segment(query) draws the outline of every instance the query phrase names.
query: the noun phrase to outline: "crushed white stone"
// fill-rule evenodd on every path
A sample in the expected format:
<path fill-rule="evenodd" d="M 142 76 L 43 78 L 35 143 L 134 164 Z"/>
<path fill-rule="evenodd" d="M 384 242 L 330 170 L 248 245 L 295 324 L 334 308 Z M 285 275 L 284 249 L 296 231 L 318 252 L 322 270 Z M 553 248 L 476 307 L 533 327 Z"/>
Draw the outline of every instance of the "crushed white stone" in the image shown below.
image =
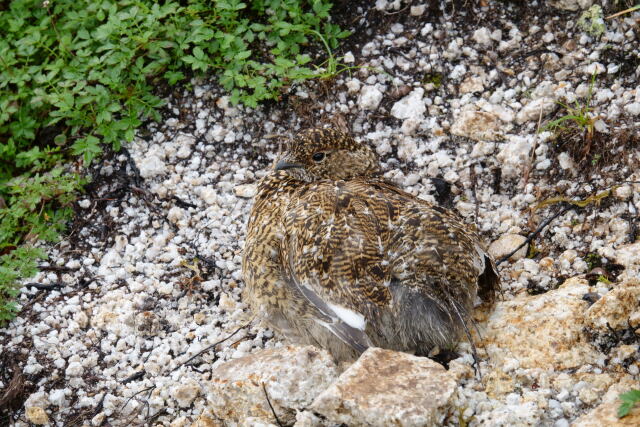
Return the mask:
<path fill-rule="evenodd" d="M 118 200 L 115 184 L 104 184 L 95 195 L 83 195 L 79 204 L 89 222 L 69 239 L 48 248 L 50 271 L 43 270 L 27 282 L 58 286 L 48 291 L 25 286 L 17 302 L 26 310 L 0 332 L 0 352 L 20 361 L 22 373 L 34 378 L 34 388 L 17 414 L 14 426 L 26 427 L 28 422 L 62 425 L 83 409 L 84 423 L 119 426 L 145 423 L 149 415 L 160 425 L 195 423 L 208 404 L 199 391 L 216 365 L 281 344 L 278 336 L 255 321 L 227 338 L 253 318 L 242 299 L 241 261 L 245 224 L 258 181 L 278 153 L 277 135 L 290 135 L 302 127 L 320 124 L 325 114 L 374 147 L 382 159 L 385 176 L 418 196 L 434 202 L 437 195 L 432 178 L 443 178 L 451 185 L 450 203 L 489 243 L 506 234 L 525 236 L 530 229 L 531 208 L 544 197 L 582 198 L 623 181 L 639 182 L 639 153 L 620 154 L 620 167 L 577 180 L 578 166 L 566 147 L 556 156 L 552 143 L 536 129 L 539 118 L 544 124 L 563 102 L 585 101 L 592 73 L 609 73 L 596 79 L 592 106 L 612 136 L 623 122 L 639 129 L 640 101 L 637 70 L 623 74 L 625 66 L 603 54 L 613 47 L 637 55 L 637 36 L 632 18 L 607 21 L 606 40 L 596 40 L 578 30 L 570 19 L 549 20 L 531 8 L 525 26 L 501 8 L 516 8 L 511 2 L 493 2 L 481 13 L 482 28 L 434 16 L 421 4 L 412 4 L 403 13 L 404 1 L 377 0 L 374 7 L 389 17 L 411 15 L 415 18 L 388 27 L 383 34 L 372 33 L 343 58 L 362 67 L 348 75 L 339 75 L 328 95 L 313 81 L 292 88 L 290 92 L 322 112 L 305 118 L 279 104 L 252 110 L 230 104 L 228 96 L 212 81 L 192 80 L 193 93 L 184 89 L 179 99 L 169 98 L 163 123 L 150 125 L 127 147 L 144 182 Z M 552 288 L 559 277 L 587 272 L 587 252 L 628 264 L 628 276 L 638 275 L 637 248 L 629 246 L 629 221 L 640 212 L 640 187 L 626 183 L 610 202 L 586 213 L 577 209 L 558 218 L 534 241 L 546 258 L 528 260 L 525 253 L 500 266 L 506 302 L 526 292 L 531 283 Z M 490 396 L 481 380 L 469 377 L 458 387 L 456 407 L 466 409 L 447 420 L 456 426 L 460 415 L 472 425 L 566 425 L 601 403 L 604 391 L 591 383 L 558 385 L 562 377 L 520 367 L 518 359 L 506 359 L 500 367 L 482 353 L 478 368 L 485 373 L 499 368 L 515 380 L 518 386 L 500 398 Z M 492 116 L 501 138 L 477 141 L 451 132 L 455 120 L 471 110 Z M 579 372 L 592 376 L 605 375 L 610 368 L 638 375 L 637 361 L 626 364 L 620 357 L 583 366 Z M 559 57 L 512 62 L 513 56 L 542 41 L 561 53 Z M 115 179 L 125 173 L 134 178 L 123 154 L 102 164 L 101 178 Z M 456 363 L 470 368 L 473 362 L 471 346 L 463 342 Z M 564 9 L 577 10 L 586 0 L 548 2 Z M 553 206 L 536 210 L 535 224 L 552 213 Z M 593 290 L 605 295 L 612 287 L 601 284 Z M 305 411 L 298 417 L 312 423 L 313 416 Z M 213 347 L 190 361 L 199 351 Z M 499 170 L 500 186 L 494 182 Z"/>

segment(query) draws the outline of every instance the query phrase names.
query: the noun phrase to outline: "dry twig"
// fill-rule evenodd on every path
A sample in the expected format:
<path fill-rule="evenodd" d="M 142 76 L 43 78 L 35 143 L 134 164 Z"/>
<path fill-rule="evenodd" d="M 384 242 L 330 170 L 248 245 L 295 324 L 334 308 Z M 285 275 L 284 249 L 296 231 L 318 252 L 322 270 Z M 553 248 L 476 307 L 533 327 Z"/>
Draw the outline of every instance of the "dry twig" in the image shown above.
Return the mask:
<path fill-rule="evenodd" d="M 268 395 L 265 384 L 264 382 L 261 383 L 267 402 L 269 407 L 279 427 L 283 427 L 283 426 L 278 417 Z"/>

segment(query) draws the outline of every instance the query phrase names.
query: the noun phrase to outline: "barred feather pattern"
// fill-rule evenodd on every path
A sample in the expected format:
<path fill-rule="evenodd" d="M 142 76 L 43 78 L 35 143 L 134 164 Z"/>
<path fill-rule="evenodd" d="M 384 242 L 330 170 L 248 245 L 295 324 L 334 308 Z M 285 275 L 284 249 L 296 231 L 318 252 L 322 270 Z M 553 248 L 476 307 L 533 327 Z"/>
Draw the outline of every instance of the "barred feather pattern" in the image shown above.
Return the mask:
<path fill-rule="evenodd" d="M 469 334 L 470 314 L 477 295 L 492 303 L 500 284 L 494 263 L 471 226 L 467 225 L 453 212 L 415 197 L 377 177 L 379 171 L 376 157 L 371 148 L 334 129 L 312 129 L 293 138 L 275 168 L 260 183 L 248 225 L 243 261 L 245 296 L 253 309 L 261 314 L 270 325 L 294 341 L 314 344 L 328 349 L 339 360 L 352 359 L 369 346 L 375 346 L 426 355 L 435 347 L 452 349 L 463 334 Z"/>

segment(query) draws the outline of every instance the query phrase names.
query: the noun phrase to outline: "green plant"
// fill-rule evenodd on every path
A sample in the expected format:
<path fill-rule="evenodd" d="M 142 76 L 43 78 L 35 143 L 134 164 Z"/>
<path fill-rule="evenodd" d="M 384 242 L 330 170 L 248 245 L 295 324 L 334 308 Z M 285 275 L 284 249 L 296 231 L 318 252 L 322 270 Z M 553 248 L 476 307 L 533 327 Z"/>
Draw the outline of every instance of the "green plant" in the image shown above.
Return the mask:
<path fill-rule="evenodd" d="M 619 399 L 623 401 L 618 408 L 617 416 L 620 418 L 627 416 L 631 411 L 636 403 L 640 402 L 640 390 L 633 389 L 625 393 L 619 395 Z"/>
<path fill-rule="evenodd" d="M 589 252 L 591 253 L 586 254 L 583 259 L 587 263 L 588 269 L 588 270 L 592 270 L 597 267 L 600 267 L 602 263 L 600 255 L 594 252 Z"/>
<path fill-rule="evenodd" d="M 322 43 L 327 54 L 327 59 L 321 64 L 315 67 L 315 73 L 309 74 L 304 71 L 297 77 L 301 79 L 316 78 L 331 78 L 344 72 L 362 68 L 358 66 L 347 66 L 341 63 L 339 58 L 335 57 L 329 43 L 323 35 L 314 30 L 308 30 L 308 32 L 318 38 Z M 369 69 L 371 67 L 364 67 Z"/>
<path fill-rule="evenodd" d="M 532 259 L 536 257 L 540 252 L 540 251 L 537 247 L 534 242 L 531 242 L 528 252 L 527 257 L 528 258 Z"/>
<path fill-rule="evenodd" d="M 423 76 L 422 81 L 421 80 L 422 85 L 432 85 L 434 89 L 438 89 L 442 86 L 444 79 L 443 75 L 439 73 L 427 73 Z"/>
<path fill-rule="evenodd" d="M 11 300 L 17 296 L 18 291 L 15 283 L 19 278 L 32 276 L 36 271 L 36 260 L 47 256 L 41 248 L 34 247 L 33 243 L 38 239 L 50 242 L 56 241 L 60 232 L 64 229 L 65 220 L 71 216 L 70 204 L 75 198 L 76 191 L 86 182 L 75 174 L 64 174 L 62 168 L 55 168 L 48 172 L 32 176 L 22 175 L 3 184 L 2 190 L 7 198 L 6 202 L 10 208 L 0 209 L 0 267 L 0 324 L 12 317 L 16 311 L 16 305 Z"/>
<path fill-rule="evenodd" d="M 238 0 L 229 0 L 214 3 L 221 13 L 215 17 L 205 12 L 211 7 L 199 2 L 190 6 L 189 12 L 208 29 L 203 32 L 203 37 L 212 42 L 186 56 L 184 61 L 203 71 L 210 69 L 217 70 L 220 75 L 220 84 L 231 93 L 230 99 L 233 104 L 240 102 L 252 107 L 264 99 L 277 99 L 281 89 L 297 81 L 320 76 L 307 66 L 311 61 L 310 56 L 301 52 L 301 48 L 311 42 L 310 36 L 316 38 L 324 44 L 328 51 L 337 47 L 338 39 L 346 37 L 349 33 L 340 29 L 337 25 L 325 22 L 332 4 L 318 0 L 310 2 L 310 10 L 303 9 L 300 0 L 255 0 L 249 5 Z M 263 18 L 257 20 L 248 19 L 256 15 Z M 223 32 L 220 27 L 233 29 Z"/>
<path fill-rule="evenodd" d="M 44 258 L 46 254 L 42 249 L 24 246 L 12 250 L 9 254 L 3 255 L 0 259 L 0 325 L 12 319 L 18 311 L 17 304 L 13 301 L 18 295 L 18 290 L 14 283 L 20 278 L 33 276 L 37 271 L 36 260 L 40 258 Z"/>
<path fill-rule="evenodd" d="M 597 117 L 593 116 L 590 105 L 593 94 L 593 90 L 595 83 L 596 73 L 593 73 L 585 102 L 581 104 L 578 100 L 575 100 L 575 107 L 558 101 L 557 103 L 564 108 L 566 114 L 555 120 L 548 123 L 540 129 L 540 132 L 548 130 L 553 132 L 562 131 L 567 131 L 572 129 L 577 129 L 583 131 L 585 135 L 586 142 L 590 143 L 595 130 L 595 124 Z"/>
<path fill-rule="evenodd" d="M 594 5 L 590 7 L 590 8 L 583 12 L 576 24 L 584 31 L 595 37 L 600 37 L 604 32 L 606 27 L 604 22 L 603 15 L 602 7 L 599 5 Z"/>
<path fill-rule="evenodd" d="M 174 85 L 195 73 L 213 73 L 230 95 L 231 102 L 254 106 L 265 99 L 277 99 L 286 87 L 298 81 L 344 71 L 330 52 L 347 33 L 328 21 L 331 4 L 325 0 L 302 1 L 298 0 L 222 0 L 213 2 L 198 0 L 156 2 L 148 0 L 48 1 L 14 0 L 0 10 L 0 28 L 4 29 L 0 42 L 0 257 L 0 323 L 16 310 L 9 302 L 16 294 L 16 281 L 33 273 L 37 260 L 45 254 L 32 246 L 39 239 L 54 241 L 70 216 L 69 206 L 82 183 L 80 166 L 89 164 L 101 155 L 105 143 L 117 151 L 122 143 L 133 140 L 136 129 L 145 119 L 160 119 L 158 110 L 165 103 L 153 89 Z M 302 51 L 320 41 L 329 54 L 325 71 L 313 66 L 311 56 Z M 58 166 L 71 162 L 76 164 L 63 169 Z M 72 169 L 79 173 L 63 172 Z"/>

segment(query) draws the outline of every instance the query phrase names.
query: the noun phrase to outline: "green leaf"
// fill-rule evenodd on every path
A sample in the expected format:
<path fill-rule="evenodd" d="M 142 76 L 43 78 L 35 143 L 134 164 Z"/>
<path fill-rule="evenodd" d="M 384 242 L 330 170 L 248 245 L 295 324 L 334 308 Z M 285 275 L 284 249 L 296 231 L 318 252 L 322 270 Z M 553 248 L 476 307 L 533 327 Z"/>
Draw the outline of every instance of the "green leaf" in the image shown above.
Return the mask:
<path fill-rule="evenodd" d="M 76 141 L 72 146 L 72 151 L 74 155 L 81 155 L 86 165 L 92 163 L 90 162 L 103 152 L 99 144 L 100 141 L 94 135 L 89 135 Z"/>
<path fill-rule="evenodd" d="M 243 60 L 251 56 L 252 53 L 251 50 L 245 50 L 234 55 L 234 59 L 240 61 L 238 60 Z"/>
<path fill-rule="evenodd" d="M 198 47 L 195 47 L 193 51 L 193 56 L 197 59 L 202 61 L 205 57 L 205 54 L 202 48 Z"/>
<path fill-rule="evenodd" d="M 59 146 L 62 146 L 66 144 L 67 138 L 65 134 L 62 133 L 57 135 L 54 138 L 54 143 Z"/>
<path fill-rule="evenodd" d="M 109 23 L 108 23 L 99 27 L 94 31 L 93 36 L 93 37 L 98 40 L 102 40 L 106 39 L 112 34 L 113 30 L 113 26 Z"/>
<path fill-rule="evenodd" d="M 181 72 L 172 71 L 168 71 L 164 74 L 164 78 L 167 79 L 169 84 L 173 86 L 174 85 L 179 81 L 183 80 L 186 76 Z"/>
<path fill-rule="evenodd" d="M 125 131 L 125 139 L 129 142 L 133 141 L 135 134 L 135 129 L 131 128 L 130 128 Z"/>
<path fill-rule="evenodd" d="M 100 124 L 104 122 L 110 122 L 112 117 L 110 112 L 105 110 L 99 112 L 96 116 L 96 123 Z"/>
<path fill-rule="evenodd" d="M 619 406 L 617 415 L 620 418 L 627 416 L 631 411 L 636 403 L 640 402 L 640 390 L 634 389 L 619 395 L 619 398 L 623 403 Z"/>

